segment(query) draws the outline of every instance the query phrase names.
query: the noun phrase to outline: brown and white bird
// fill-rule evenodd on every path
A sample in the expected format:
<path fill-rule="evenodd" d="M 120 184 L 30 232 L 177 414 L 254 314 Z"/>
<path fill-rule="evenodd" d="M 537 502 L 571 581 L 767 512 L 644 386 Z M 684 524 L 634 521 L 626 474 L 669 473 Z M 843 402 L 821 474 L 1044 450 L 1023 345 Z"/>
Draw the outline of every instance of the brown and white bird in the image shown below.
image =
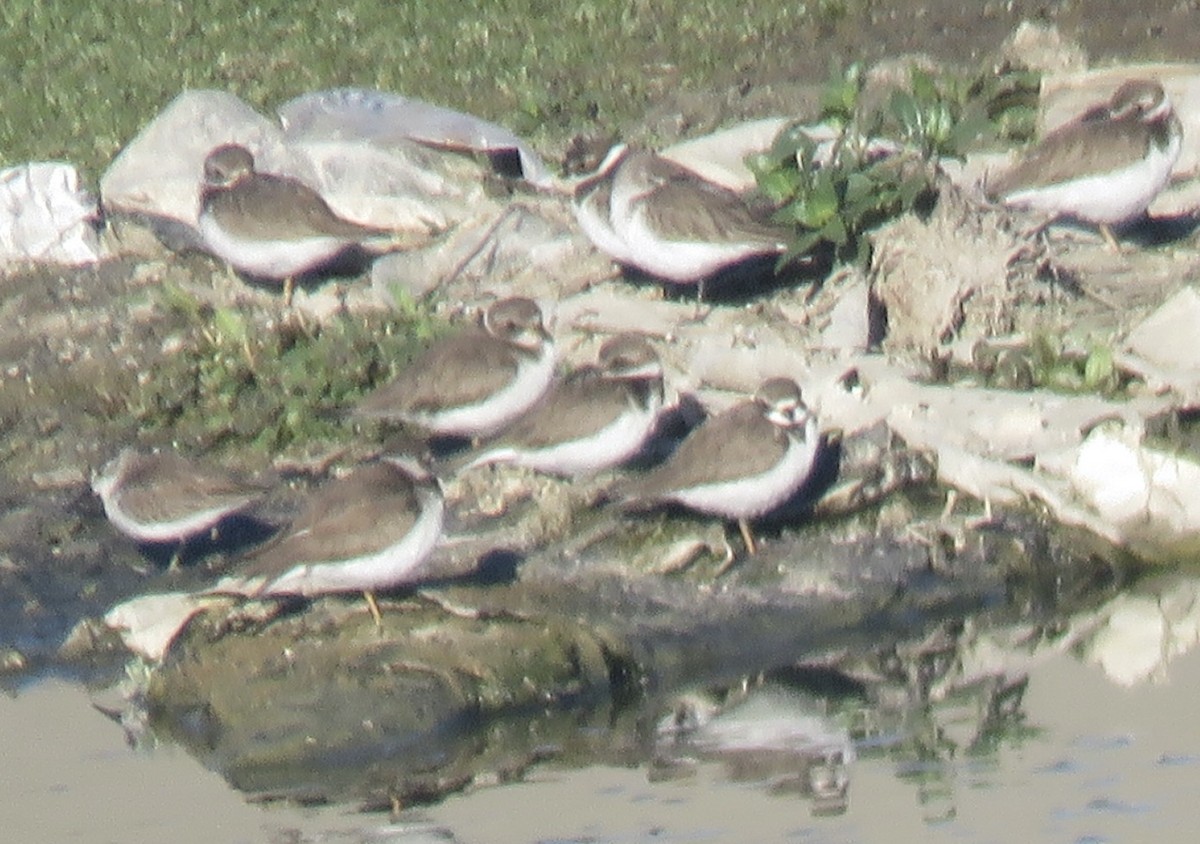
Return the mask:
<path fill-rule="evenodd" d="M 417 426 L 436 436 L 476 438 L 496 434 L 532 407 L 548 389 L 556 372 L 556 349 L 537 304 L 530 299 L 517 297 L 496 301 L 485 310 L 479 323 L 435 342 L 392 380 L 365 397 L 352 412 L 358 417 L 392 420 Z"/>
<path fill-rule="evenodd" d="M 346 476 L 324 484 L 312 492 L 302 512 L 286 530 L 241 561 L 234 572 L 222 578 L 210 592 L 239 594 L 256 597 L 295 595 L 310 597 L 337 592 L 363 592 L 378 623 L 379 615 L 373 592 L 419 580 L 420 570 L 441 537 L 444 515 L 443 499 L 439 483 L 418 461 L 398 456 L 386 456 L 358 467 Z"/>
<path fill-rule="evenodd" d="M 749 553 L 754 554 L 757 547 L 748 522 L 772 512 L 794 495 L 811 475 L 820 446 L 817 420 L 803 402 L 799 386 L 790 378 L 771 378 L 763 383 L 750 401 L 742 402 L 703 423 L 683 441 L 667 462 L 625 486 L 620 493 L 626 505 L 638 510 L 668 502 L 737 522 Z"/>
<path fill-rule="evenodd" d="M 1182 126 L 1159 82 L 1137 79 L 1124 82 L 1106 103 L 1095 106 L 1051 132 L 1030 148 L 1015 165 L 986 184 L 987 194 L 1011 207 L 1035 210 L 1057 217 L 1065 217 L 1098 226 L 1109 245 L 1116 247 L 1111 228 L 1124 226 L 1144 214 L 1151 202 L 1166 186 L 1181 150 Z"/>
<path fill-rule="evenodd" d="M 205 161 L 198 222 L 205 248 L 238 271 L 253 278 L 283 282 L 285 296 L 289 301 L 295 277 L 322 270 L 353 248 L 371 254 L 378 254 L 416 243 L 416 235 L 354 222 L 337 215 L 317 191 L 295 178 L 257 171 L 252 153 L 240 144 L 226 144 L 211 150 Z"/>
<path fill-rule="evenodd" d="M 92 489 L 101 499 L 107 518 L 120 532 L 142 543 L 181 543 L 171 561 L 176 565 L 184 544 L 188 539 L 212 530 L 223 520 L 243 510 L 266 494 L 273 486 L 272 479 L 258 479 L 186 458 L 174 452 L 143 453 L 127 447 L 102 468 L 92 480 Z"/>
<path fill-rule="evenodd" d="M 611 218 L 611 201 L 614 172 L 630 152 L 626 144 L 618 144 L 610 149 L 598 166 L 595 173 L 577 183 L 574 190 L 573 209 L 576 219 L 584 233 L 598 249 L 614 261 L 624 266 L 637 267 L 635 256 L 615 230 Z"/>
<path fill-rule="evenodd" d="M 600 348 L 595 366 L 584 366 L 553 387 L 541 400 L 467 466 L 506 463 L 565 477 L 587 476 L 624 463 L 638 454 L 654 432 L 663 403 L 663 370 L 656 351 L 644 336 L 627 332 L 609 339 Z"/>
<path fill-rule="evenodd" d="M 755 213 L 740 194 L 705 179 L 685 167 L 652 152 L 619 145 L 608 153 L 596 174 L 576 187 L 574 209 L 580 226 L 597 247 L 618 262 L 675 284 L 699 284 L 727 267 L 755 257 L 782 253 L 795 234 L 789 227 L 772 223 Z"/>

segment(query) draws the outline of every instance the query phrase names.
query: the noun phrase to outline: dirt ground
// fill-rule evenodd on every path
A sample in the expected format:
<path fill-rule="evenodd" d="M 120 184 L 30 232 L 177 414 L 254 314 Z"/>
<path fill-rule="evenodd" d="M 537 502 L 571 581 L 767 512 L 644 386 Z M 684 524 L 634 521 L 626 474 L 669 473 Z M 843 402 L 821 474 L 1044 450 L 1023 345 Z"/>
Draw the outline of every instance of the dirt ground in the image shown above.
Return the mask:
<path fill-rule="evenodd" d="M 870 0 L 817 3 L 818 7 L 844 7 L 843 16 L 830 12 L 831 22 L 819 28 L 811 52 L 796 51 L 787 56 L 787 63 L 774 64 L 771 52 L 761 55 L 767 69 L 766 82 L 777 73 L 781 76 L 822 79 L 831 58 L 840 61 L 860 60 L 872 63 L 913 53 L 926 53 L 942 61 L 966 64 L 988 57 L 1023 20 L 1055 25 L 1064 37 L 1083 46 L 1093 66 L 1137 60 L 1191 60 L 1195 54 L 1195 36 L 1200 24 L 1200 3 L 1156 0 L 1134 4 L 1117 0 L 1064 0 L 1057 2 L 1014 0 L 1003 2 L 958 3 L 951 0 L 925 0 L 921 2 L 876 2 Z"/>

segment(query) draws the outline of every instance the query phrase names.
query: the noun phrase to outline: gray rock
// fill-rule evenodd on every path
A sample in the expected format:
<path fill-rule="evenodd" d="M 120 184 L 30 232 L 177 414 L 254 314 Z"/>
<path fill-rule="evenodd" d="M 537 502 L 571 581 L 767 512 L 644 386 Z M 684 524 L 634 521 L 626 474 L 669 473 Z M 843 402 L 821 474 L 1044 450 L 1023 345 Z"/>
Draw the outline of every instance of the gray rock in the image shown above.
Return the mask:
<path fill-rule="evenodd" d="M 471 301 L 483 297 L 521 295 L 554 300 L 576 293 L 590 283 L 611 274 L 611 263 L 597 252 L 571 222 L 560 199 L 530 197 L 506 206 L 484 199 L 475 206 L 483 210 L 425 249 L 394 253 L 377 260 L 372 267 L 372 284 L 383 300 L 392 302 L 398 289 L 418 299 L 435 289 L 452 301 Z"/>
<path fill-rule="evenodd" d="M 284 166 L 280 171 L 300 179 L 317 189 L 337 213 L 359 222 L 404 231 L 442 230 L 455 225 L 470 216 L 484 200 L 480 183 L 484 173 L 477 164 L 460 156 L 440 154 L 412 142 L 403 142 L 381 147 L 370 141 L 358 139 L 288 142 L 286 149 L 296 156 L 291 167 Z"/>
<path fill-rule="evenodd" d="M 412 140 L 438 147 L 476 151 L 490 154 L 515 153 L 519 158 L 524 179 L 539 187 L 553 187 L 557 182 L 535 151 L 513 133 L 503 127 L 468 114 L 397 94 L 364 89 L 344 88 L 306 94 L 289 101 L 278 110 L 288 140 L 366 140 L 383 147 Z"/>
<path fill-rule="evenodd" d="M 100 186 L 103 208 L 107 214 L 121 214 L 174 221 L 194 229 L 198 212 L 199 190 L 204 158 L 213 147 L 230 142 L 243 143 L 262 157 L 262 166 L 269 168 L 276 163 L 282 146 L 282 134 L 277 126 L 230 93 L 210 90 L 194 90 L 181 93 L 124 148 L 101 178 Z"/>
<path fill-rule="evenodd" d="M 289 139 L 275 124 L 232 95 L 215 91 L 187 91 L 180 95 L 130 142 L 102 177 L 101 188 L 106 213 L 166 219 L 195 228 L 204 159 L 214 146 L 237 141 L 251 149 L 261 170 L 295 177 L 322 193 L 335 211 L 364 223 L 400 228 L 446 227 L 466 215 L 466 208 L 475 206 L 481 169 L 462 157 L 440 155 L 409 141 L 395 141 L 385 148 L 347 132 L 343 138 L 305 136 Z"/>

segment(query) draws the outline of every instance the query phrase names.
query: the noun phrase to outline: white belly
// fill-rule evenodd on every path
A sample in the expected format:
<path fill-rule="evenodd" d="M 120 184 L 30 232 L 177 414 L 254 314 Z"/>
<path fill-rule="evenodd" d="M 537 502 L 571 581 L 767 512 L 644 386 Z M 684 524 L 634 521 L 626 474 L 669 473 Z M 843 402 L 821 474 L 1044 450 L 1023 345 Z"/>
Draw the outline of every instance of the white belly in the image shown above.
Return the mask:
<path fill-rule="evenodd" d="M 262 595 L 298 594 L 308 596 L 334 592 L 384 589 L 404 582 L 425 561 L 436 545 L 442 530 L 445 505 L 439 495 L 429 495 L 419 519 L 400 542 L 373 555 L 353 560 L 324 562 L 318 565 L 308 564 L 297 566 L 265 586 Z"/>
<path fill-rule="evenodd" d="M 479 403 L 432 414 L 415 415 L 413 421 L 440 435 L 473 436 L 488 436 L 496 433 L 512 422 L 536 403 L 549 386 L 555 372 L 556 356 L 554 345 L 547 342 L 539 358 L 533 361 L 523 360 L 513 381 L 505 388 Z"/>
<path fill-rule="evenodd" d="M 782 460 L 765 472 L 752 477 L 701 486 L 674 492 L 665 497 L 697 511 L 722 516 L 729 519 L 752 519 L 764 515 L 782 504 L 801 487 L 811 472 L 819 446 L 816 418 L 810 418 L 806 426 L 804 441 L 790 440 L 789 447 Z"/>
<path fill-rule="evenodd" d="M 587 195 L 582 202 L 574 203 L 573 208 L 576 219 L 585 234 L 597 248 L 619 263 L 634 264 L 633 257 L 625 243 L 615 231 L 609 218 L 607 205 L 602 205 L 591 195 Z"/>
<path fill-rule="evenodd" d="M 513 447 L 502 447 L 482 455 L 472 465 L 500 462 L 510 463 L 545 473 L 568 477 L 585 476 L 623 463 L 637 454 L 653 431 L 662 402 L 656 396 L 646 409 L 631 409 L 592 436 L 541 449 L 524 449 Z"/>
<path fill-rule="evenodd" d="M 165 542 L 177 540 L 200 533 L 210 528 L 239 507 L 225 505 L 200 511 L 170 522 L 160 523 L 145 523 L 129 517 L 105 498 L 103 502 L 106 515 L 112 524 L 122 533 L 140 542 Z"/>
<path fill-rule="evenodd" d="M 1180 153 L 1180 138 L 1175 134 L 1166 149 L 1154 148 L 1149 156 L 1118 171 L 1088 176 L 1050 187 L 1041 187 L 1015 192 L 1005 197 L 1004 203 L 1009 206 L 1032 209 L 1055 215 L 1063 215 L 1094 224 L 1117 226 L 1131 221 L 1141 215 L 1169 181 L 1172 168 Z"/>
<path fill-rule="evenodd" d="M 636 207 L 632 214 L 622 223 L 615 226 L 616 233 L 623 241 L 629 255 L 627 262 L 653 275 L 678 283 L 692 283 L 708 277 L 725 267 L 756 255 L 766 254 L 776 250 L 771 246 L 760 242 L 722 243 L 667 239 L 646 224 L 644 212 Z"/>
<path fill-rule="evenodd" d="M 313 237 L 295 240 L 248 240 L 229 235 L 214 223 L 209 215 L 203 213 L 199 220 L 199 228 L 208 251 L 230 264 L 237 270 L 251 276 L 281 280 L 293 277 L 315 268 L 328 261 L 348 246 L 350 242 L 331 236 Z"/>

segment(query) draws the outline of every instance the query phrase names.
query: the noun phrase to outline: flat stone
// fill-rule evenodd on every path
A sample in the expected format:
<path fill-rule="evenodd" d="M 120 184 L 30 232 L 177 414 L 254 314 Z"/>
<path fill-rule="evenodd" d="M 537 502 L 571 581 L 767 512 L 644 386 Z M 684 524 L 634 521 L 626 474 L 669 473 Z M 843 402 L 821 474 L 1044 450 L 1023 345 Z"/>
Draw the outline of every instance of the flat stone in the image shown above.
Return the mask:
<path fill-rule="evenodd" d="M 367 140 L 382 146 L 408 141 L 416 141 L 436 147 L 468 150 L 486 153 L 514 152 L 518 155 L 525 180 L 539 187 L 554 187 L 557 182 L 536 152 L 525 141 L 503 127 L 472 115 L 399 94 L 366 89 L 343 88 L 305 94 L 286 102 L 278 111 L 288 140 L 336 139 L 341 140 Z"/>
<path fill-rule="evenodd" d="M 226 143 L 241 143 L 262 156 L 264 168 L 273 165 L 273 156 L 264 154 L 269 151 L 276 153 L 282 148 L 282 134 L 279 127 L 232 94 L 213 90 L 190 90 L 180 94 L 125 147 L 102 176 L 100 186 L 103 206 L 107 214 L 127 214 L 172 220 L 195 228 L 204 160 L 213 147 Z"/>

